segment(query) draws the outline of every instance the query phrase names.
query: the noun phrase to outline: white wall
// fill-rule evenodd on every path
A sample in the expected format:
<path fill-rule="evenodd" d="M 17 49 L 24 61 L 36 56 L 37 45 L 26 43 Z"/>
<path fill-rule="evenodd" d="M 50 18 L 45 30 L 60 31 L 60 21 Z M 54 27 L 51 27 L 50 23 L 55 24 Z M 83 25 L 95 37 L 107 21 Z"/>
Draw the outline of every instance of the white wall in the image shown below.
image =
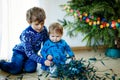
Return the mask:
<path fill-rule="evenodd" d="M 64 4 L 69 0 L 40 0 L 40 7 L 44 8 L 44 9 L 46 12 L 47 17 L 45 25 L 48 26 L 50 25 L 48 24 L 52 24 L 50 23 L 58 21 L 58 19 L 62 20 L 66 13 L 65 14 L 65 10 L 64 12 L 61 7 L 59 6 L 63 4 Z M 83 37 L 84 36 L 80 34 L 76 37 L 71 38 L 65 33 L 68 31 L 64 31 L 63 39 L 65 39 L 68 43 L 69 45 L 73 47 L 76 46 L 85 46 L 86 44 L 86 42 L 82 42 Z"/>

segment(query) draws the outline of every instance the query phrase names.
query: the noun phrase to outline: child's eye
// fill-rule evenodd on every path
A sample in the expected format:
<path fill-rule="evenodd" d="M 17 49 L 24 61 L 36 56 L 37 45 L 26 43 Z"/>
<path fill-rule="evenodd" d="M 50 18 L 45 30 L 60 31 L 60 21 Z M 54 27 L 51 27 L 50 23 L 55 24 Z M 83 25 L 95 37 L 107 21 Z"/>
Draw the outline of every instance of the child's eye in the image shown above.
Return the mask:
<path fill-rule="evenodd" d="M 53 35 L 52 37 L 54 37 Z"/>
<path fill-rule="evenodd" d="M 44 22 L 39 23 L 42 25 L 44 25 Z"/>
<path fill-rule="evenodd" d="M 36 26 L 40 24 L 35 24 Z"/>

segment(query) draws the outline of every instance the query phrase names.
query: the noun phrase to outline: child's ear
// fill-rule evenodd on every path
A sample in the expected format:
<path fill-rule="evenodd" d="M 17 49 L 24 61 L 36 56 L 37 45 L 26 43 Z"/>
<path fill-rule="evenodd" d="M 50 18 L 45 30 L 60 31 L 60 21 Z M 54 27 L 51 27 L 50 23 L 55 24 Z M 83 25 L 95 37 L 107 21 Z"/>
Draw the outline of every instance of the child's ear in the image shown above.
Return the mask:
<path fill-rule="evenodd" d="M 27 21 L 30 25 L 32 23 L 31 20 L 27 20 Z"/>

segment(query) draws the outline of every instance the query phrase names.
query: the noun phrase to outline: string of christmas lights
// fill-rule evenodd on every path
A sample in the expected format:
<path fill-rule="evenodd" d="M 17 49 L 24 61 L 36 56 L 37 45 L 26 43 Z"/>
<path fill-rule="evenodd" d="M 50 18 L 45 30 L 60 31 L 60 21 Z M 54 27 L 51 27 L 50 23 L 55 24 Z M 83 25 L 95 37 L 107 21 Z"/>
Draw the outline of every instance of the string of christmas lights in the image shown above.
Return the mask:
<path fill-rule="evenodd" d="M 77 10 L 75 10 L 71 8 L 69 7 L 71 6 L 65 5 L 64 5 L 63 9 L 68 13 L 70 14 L 76 18 L 77 18 L 81 21 L 83 21 L 83 20 L 88 24 L 91 26 L 96 27 L 100 27 L 101 29 L 106 27 L 108 28 L 117 29 L 115 28 L 120 28 L 120 19 L 117 20 L 113 20 L 109 22 L 104 18 L 97 17 L 97 18 L 92 15 L 89 15 L 88 13 Z"/>

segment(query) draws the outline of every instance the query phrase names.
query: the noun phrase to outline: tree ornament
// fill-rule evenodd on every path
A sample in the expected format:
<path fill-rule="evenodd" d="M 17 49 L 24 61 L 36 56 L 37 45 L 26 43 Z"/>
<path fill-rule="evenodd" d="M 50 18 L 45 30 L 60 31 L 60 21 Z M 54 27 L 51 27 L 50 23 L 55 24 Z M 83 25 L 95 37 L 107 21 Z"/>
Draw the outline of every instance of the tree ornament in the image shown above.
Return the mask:
<path fill-rule="evenodd" d="M 90 21 L 88 17 L 86 19 L 86 23 L 88 23 Z"/>
<path fill-rule="evenodd" d="M 95 22 L 94 20 L 93 25 L 96 25 L 96 21 Z"/>
<path fill-rule="evenodd" d="M 101 24 L 100 23 L 100 21 L 97 21 L 97 25 Z"/>
<path fill-rule="evenodd" d="M 118 23 L 120 23 L 120 19 L 118 19 Z"/>
<path fill-rule="evenodd" d="M 92 24 L 91 20 L 89 23 L 90 27 Z"/>
<path fill-rule="evenodd" d="M 82 15 L 80 15 L 79 18 L 82 18 Z"/>
<path fill-rule="evenodd" d="M 103 28 L 103 25 L 100 25 L 100 28 Z"/>
<path fill-rule="evenodd" d="M 109 27 L 111 25 L 108 23 L 106 23 L 106 27 Z"/>

